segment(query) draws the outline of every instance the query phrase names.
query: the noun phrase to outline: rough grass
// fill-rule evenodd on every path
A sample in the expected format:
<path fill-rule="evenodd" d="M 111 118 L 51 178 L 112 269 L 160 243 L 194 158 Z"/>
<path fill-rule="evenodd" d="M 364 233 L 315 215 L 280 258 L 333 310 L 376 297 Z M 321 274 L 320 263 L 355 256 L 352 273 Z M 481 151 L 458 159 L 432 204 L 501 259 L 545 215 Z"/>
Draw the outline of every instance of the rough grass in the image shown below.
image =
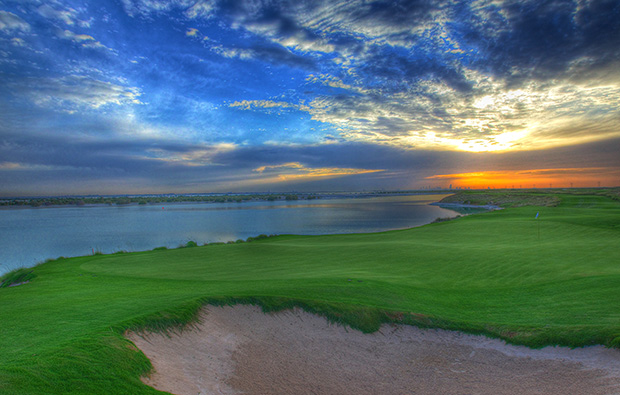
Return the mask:
<path fill-rule="evenodd" d="M 540 206 L 515 207 L 406 230 L 380 233 L 326 236 L 276 236 L 245 243 L 221 244 L 123 254 L 97 255 L 48 262 L 31 270 L 37 276 L 26 285 L 0 289 L 0 393 L 16 394 L 67 393 L 116 393 L 149 394 L 158 392 L 140 383 L 139 377 L 150 370 L 150 362 L 121 335 L 127 330 L 178 331 L 195 321 L 203 304 L 254 303 L 268 312 L 297 306 L 366 332 L 374 331 L 386 321 L 480 333 L 535 347 L 551 344 L 574 346 L 597 344 L 620 347 L 620 248 L 620 203 L 601 193 L 558 193 L 556 207 Z"/>
<path fill-rule="evenodd" d="M 32 269 L 20 268 L 9 272 L 0 277 L 0 288 L 4 288 L 14 286 L 25 284 L 36 277 Z"/>
<path fill-rule="evenodd" d="M 515 192 L 511 191 L 493 192 L 467 191 L 462 191 L 442 199 L 440 203 L 453 203 L 473 205 L 492 205 L 506 208 L 508 207 L 541 206 L 554 207 L 560 203 L 560 198 L 557 194 L 540 192 L 535 193 L 531 192 Z"/>

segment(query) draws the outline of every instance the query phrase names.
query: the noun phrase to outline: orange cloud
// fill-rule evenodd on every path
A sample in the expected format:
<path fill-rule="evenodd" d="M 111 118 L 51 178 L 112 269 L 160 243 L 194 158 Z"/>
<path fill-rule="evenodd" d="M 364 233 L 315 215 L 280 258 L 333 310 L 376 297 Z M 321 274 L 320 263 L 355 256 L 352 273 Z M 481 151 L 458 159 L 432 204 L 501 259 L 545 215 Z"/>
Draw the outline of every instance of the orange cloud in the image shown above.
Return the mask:
<path fill-rule="evenodd" d="M 549 169 L 513 170 L 505 171 L 488 171 L 435 175 L 424 178 L 428 180 L 435 181 L 439 187 L 444 183 L 450 183 L 455 188 L 459 187 L 466 188 L 537 188 L 560 187 L 586 187 L 599 185 L 604 186 L 615 186 L 620 179 L 620 169 L 616 168 L 597 167 L 595 168 L 571 168 Z"/>
<path fill-rule="evenodd" d="M 364 174 L 384 171 L 385 170 L 346 168 L 327 167 L 321 168 L 309 168 L 298 162 L 284 163 L 286 164 L 262 166 L 252 170 L 261 173 L 277 173 L 275 177 L 268 180 L 271 181 L 287 181 L 299 179 L 325 177 L 336 177 L 349 175 Z"/>

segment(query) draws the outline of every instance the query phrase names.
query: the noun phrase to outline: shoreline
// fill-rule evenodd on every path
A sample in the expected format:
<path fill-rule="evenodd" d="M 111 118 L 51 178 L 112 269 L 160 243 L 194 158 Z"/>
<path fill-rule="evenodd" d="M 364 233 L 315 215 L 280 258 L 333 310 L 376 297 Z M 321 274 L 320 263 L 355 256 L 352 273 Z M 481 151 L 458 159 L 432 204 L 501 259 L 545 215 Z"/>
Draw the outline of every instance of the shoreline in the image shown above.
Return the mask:
<path fill-rule="evenodd" d="M 101 203 L 84 203 L 80 204 L 74 203 L 84 197 L 68 197 L 72 202 L 60 204 L 41 204 L 37 205 L 27 204 L 0 204 L 0 210 L 7 209 L 37 209 L 70 207 L 77 208 L 100 207 L 121 207 L 154 206 L 181 204 L 235 204 L 257 202 L 287 202 L 321 200 L 356 199 L 379 197 L 406 196 L 433 195 L 452 195 L 454 192 L 430 191 L 432 192 L 374 193 L 369 192 L 347 193 L 298 193 L 250 194 L 235 194 L 199 195 L 195 196 L 193 201 L 191 195 L 181 195 L 175 199 L 187 197 L 187 200 L 164 201 L 147 201 L 149 197 L 161 198 L 157 196 L 133 196 L 129 197 L 121 196 L 99 197 L 93 199 L 124 200 L 133 199 L 133 201 L 119 203 L 114 201 Z M 32 201 L 61 200 L 57 196 L 48 198 L 20 198 L 0 199 L 0 201 Z M 83 199 L 92 199 L 91 196 Z M 295 196 L 288 200 L 289 196 Z M 197 198 L 205 197 L 201 200 Z M 215 200 L 220 198 L 225 200 Z"/>
<path fill-rule="evenodd" d="M 479 205 L 459 203 L 448 203 L 436 202 L 434 203 L 430 203 L 430 205 L 436 206 L 444 208 L 469 208 L 482 209 L 491 211 L 498 210 L 502 210 L 503 208 L 499 206 L 487 204 L 488 205 Z"/>
<path fill-rule="evenodd" d="M 0 211 L 41 210 L 49 208 L 69 209 L 110 208 L 125 208 L 154 207 L 160 209 L 154 211 L 168 212 L 162 208 L 180 207 L 194 205 L 199 205 L 207 207 L 213 206 L 207 209 L 219 210 L 221 205 L 228 209 L 247 210 L 270 208 L 279 208 L 287 206 L 296 207 L 312 206 L 324 204 L 328 201 L 333 201 L 349 199 L 366 199 L 390 197 L 421 196 L 435 196 L 439 199 L 447 194 L 398 194 L 390 195 L 386 194 L 368 195 L 353 197 L 332 197 L 316 199 L 290 201 L 280 200 L 275 202 L 264 200 L 247 201 L 238 203 L 196 202 L 176 202 L 141 205 L 137 204 L 121 205 L 86 205 L 82 206 L 68 205 L 35 207 L 27 206 L 0 206 Z M 120 253 L 136 253 L 149 251 L 164 246 L 170 250 L 183 247 L 189 241 L 195 241 L 200 246 L 211 244 L 225 244 L 235 242 L 240 239 L 231 238 L 227 240 L 218 240 L 210 241 L 185 239 L 181 244 L 167 245 L 159 244 L 151 248 L 141 249 L 126 249 L 119 247 L 111 251 L 94 243 L 89 245 L 93 252 L 80 255 L 61 253 L 39 259 L 26 265 L 12 266 L 4 270 L 0 262 L 0 276 L 18 268 L 31 268 L 47 262 L 61 259 L 100 255 L 110 255 Z M 416 225 L 379 230 L 378 232 L 409 229 L 430 224 L 432 220 L 426 223 Z M 350 234 L 360 233 L 355 231 L 346 233 L 322 233 L 318 234 L 306 233 L 293 233 L 299 236 Z M 270 236 L 286 235 L 291 233 L 269 233 Z M 254 238 L 261 234 L 257 233 L 247 237 Z M 265 208 L 260 204 L 271 205 Z M 101 253 L 102 249 L 110 252 Z M 255 205 L 245 205 L 249 203 L 255 203 Z M 245 235 L 241 240 L 246 241 Z M 378 233 L 376 232 L 361 232 L 365 233 Z"/>

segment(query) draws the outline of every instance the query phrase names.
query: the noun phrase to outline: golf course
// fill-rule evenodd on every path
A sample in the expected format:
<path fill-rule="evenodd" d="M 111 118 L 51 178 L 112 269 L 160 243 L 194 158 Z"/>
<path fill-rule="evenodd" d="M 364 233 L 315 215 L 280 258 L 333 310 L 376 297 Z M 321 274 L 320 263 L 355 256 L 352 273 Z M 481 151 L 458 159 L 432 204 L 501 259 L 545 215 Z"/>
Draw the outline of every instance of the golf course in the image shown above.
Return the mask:
<path fill-rule="evenodd" d="M 196 320 L 203 305 L 256 304 L 268 312 L 297 307 L 364 332 L 375 332 L 382 323 L 399 323 L 428 328 L 442 328 L 503 339 L 509 343 L 538 348 L 549 345 L 620 347 L 620 202 L 618 189 L 459 192 L 446 200 L 453 203 L 498 205 L 504 208 L 409 229 L 378 233 L 314 236 L 283 235 L 257 238 L 243 242 L 197 246 L 193 242 L 182 248 L 62 258 L 7 274 L 0 281 L 0 394 L 43 394 L 47 393 L 104 394 L 117 393 L 140 394 L 162 393 L 142 383 L 140 378 L 152 369 L 149 359 L 123 336 L 128 331 L 179 331 Z"/>

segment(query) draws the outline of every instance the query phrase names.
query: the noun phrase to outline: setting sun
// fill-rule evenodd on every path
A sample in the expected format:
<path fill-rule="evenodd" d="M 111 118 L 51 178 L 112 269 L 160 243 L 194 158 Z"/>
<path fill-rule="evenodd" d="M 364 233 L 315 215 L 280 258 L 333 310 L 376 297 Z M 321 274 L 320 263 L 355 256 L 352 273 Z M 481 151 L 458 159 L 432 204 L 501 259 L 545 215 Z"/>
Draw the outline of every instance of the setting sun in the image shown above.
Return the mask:
<path fill-rule="evenodd" d="M 584 187 L 592 186 L 593 182 L 598 186 L 612 186 L 620 181 L 620 171 L 613 168 L 596 168 L 570 169 L 542 169 L 511 171 L 493 171 L 437 175 L 427 177 L 427 180 L 440 181 L 443 188 L 449 182 L 453 189 L 462 188 L 466 189 L 505 188 L 561 188 Z"/>

